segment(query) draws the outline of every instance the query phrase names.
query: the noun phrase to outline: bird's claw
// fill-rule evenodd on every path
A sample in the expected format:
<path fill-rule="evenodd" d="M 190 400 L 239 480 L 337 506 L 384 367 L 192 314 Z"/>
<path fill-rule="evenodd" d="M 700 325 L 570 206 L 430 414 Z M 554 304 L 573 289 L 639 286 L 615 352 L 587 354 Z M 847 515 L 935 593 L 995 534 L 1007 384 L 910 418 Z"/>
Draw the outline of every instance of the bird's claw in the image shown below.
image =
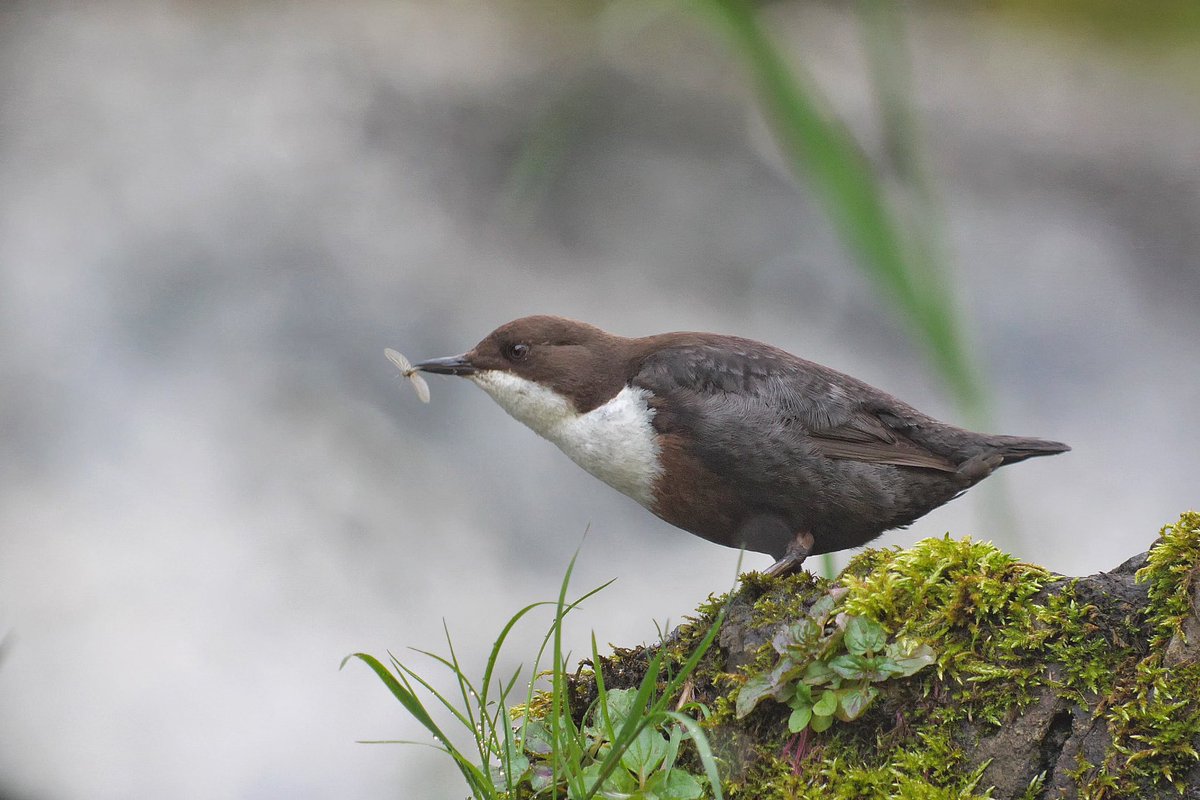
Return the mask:
<path fill-rule="evenodd" d="M 814 538 L 811 533 L 799 532 L 793 538 L 787 547 L 783 556 L 764 572 L 765 576 L 780 577 L 794 574 L 800 570 L 803 563 L 814 547 Z"/>

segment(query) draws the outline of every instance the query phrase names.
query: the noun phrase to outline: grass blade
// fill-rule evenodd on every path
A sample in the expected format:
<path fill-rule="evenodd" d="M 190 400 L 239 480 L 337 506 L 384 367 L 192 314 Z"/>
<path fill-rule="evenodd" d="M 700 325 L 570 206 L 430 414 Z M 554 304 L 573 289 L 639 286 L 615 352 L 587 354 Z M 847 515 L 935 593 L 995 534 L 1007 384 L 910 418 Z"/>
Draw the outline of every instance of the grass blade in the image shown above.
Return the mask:
<path fill-rule="evenodd" d="M 355 653 L 343 660 L 342 666 L 352 658 L 357 658 L 370 667 L 393 695 L 410 714 L 427 729 L 452 757 L 472 790 L 478 796 L 487 791 L 491 780 L 462 755 L 431 717 L 418 697 L 398 681 L 386 667 L 372 656 L 362 653 Z"/>
<path fill-rule="evenodd" d="M 675 711 L 663 711 L 663 715 L 681 725 L 687 731 L 695 745 L 715 800 L 723 800 L 719 773 L 717 769 L 716 762 L 706 735 L 703 729 L 697 721 L 686 715 Z"/>
<path fill-rule="evenodd" d="M 813 84 L 798 68 L 790 66 L 765 32 L 747 0 L 698 0 L 728 33 L 734 50 L 746 65 L 787 159 L 800 177 L 810 186 L 865 272 L 914 329 L 961 406 L 971 415 L 980 415 L 984 400 L 974 365 L 963 343 L 956 311 L 944 276 L 928 269 L 912 241 L 904 236 L 888 205 L 881 186 L 849 130 L 828 111 L 829 106 Z"/>

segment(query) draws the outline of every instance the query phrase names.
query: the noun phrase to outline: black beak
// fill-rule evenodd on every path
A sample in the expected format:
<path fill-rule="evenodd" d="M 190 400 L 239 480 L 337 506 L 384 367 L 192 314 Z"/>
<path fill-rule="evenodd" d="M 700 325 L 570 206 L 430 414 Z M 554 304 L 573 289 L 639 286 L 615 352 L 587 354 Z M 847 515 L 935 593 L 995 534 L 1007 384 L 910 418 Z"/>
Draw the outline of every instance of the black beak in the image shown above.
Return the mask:
<path fill-rule="evenodd" d="M 461 376 L 467 376 L 475 373 L 477 369 L 467 360 L 466 355 L 455 356 L 431 359 L 413 365 L 413 369 L 431 373 Z"/>

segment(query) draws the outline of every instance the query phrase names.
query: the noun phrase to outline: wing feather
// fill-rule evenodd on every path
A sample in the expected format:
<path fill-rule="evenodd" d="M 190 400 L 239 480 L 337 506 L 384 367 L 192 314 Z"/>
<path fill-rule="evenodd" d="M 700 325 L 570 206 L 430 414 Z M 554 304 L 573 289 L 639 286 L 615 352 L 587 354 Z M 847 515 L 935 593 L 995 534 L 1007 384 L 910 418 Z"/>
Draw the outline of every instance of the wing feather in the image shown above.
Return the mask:
<path fill-rule="evenodd" d="M 901 432 L 889 427 L 880 416 L 863 410 L 858 410 L 846 423 L 828 428 L 809 431 L 817 451 L 830 458 L 839 458 L 866 462 L 928 468 L 954 473 L 958 467 L 943 456 L 935 454 L 904 436 Z"/>
<path fill-rule="evenodd" d="M 947 456 L 933 451 L 905 435 L 905 430 L 926 419 L 921 413 L 870 386 L 834 370 L 795 357 L 783 351 L 732 337 L 714 337 L 712 341 L 696 341 L 656 350 L 644 359 L 633 383 L 648 388 L 681 416 L 690 416 L 693 429 L 728 429 L 754 425 L 772 435 L 804 440 L 792 443 L 829 458 L 955 472 L 958 466 Z M 672 420 L 665 417 L 660 423 L 670 427 Z"/>

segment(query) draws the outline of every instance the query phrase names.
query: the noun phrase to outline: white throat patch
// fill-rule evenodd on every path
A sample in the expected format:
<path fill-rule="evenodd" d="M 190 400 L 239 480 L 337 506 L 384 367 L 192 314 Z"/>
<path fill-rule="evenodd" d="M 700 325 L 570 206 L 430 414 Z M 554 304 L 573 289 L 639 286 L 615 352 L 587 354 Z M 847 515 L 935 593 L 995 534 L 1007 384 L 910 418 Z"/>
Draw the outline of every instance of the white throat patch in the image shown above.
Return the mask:
<path fill-rule="evenodd" d="M 654 413 L 646 404 L 649 391 L 626 386 L 608 402 L 584 414 L 579 414 L 569 400 L 537 383 L 500 370 L 484 370 L 468 376 L 513 417 L 555 444 L 575 462 L 590 473 L 649 509 L 653 505 L 653 483 L 662 470 L 656 434 L 650 422 Z"/>

